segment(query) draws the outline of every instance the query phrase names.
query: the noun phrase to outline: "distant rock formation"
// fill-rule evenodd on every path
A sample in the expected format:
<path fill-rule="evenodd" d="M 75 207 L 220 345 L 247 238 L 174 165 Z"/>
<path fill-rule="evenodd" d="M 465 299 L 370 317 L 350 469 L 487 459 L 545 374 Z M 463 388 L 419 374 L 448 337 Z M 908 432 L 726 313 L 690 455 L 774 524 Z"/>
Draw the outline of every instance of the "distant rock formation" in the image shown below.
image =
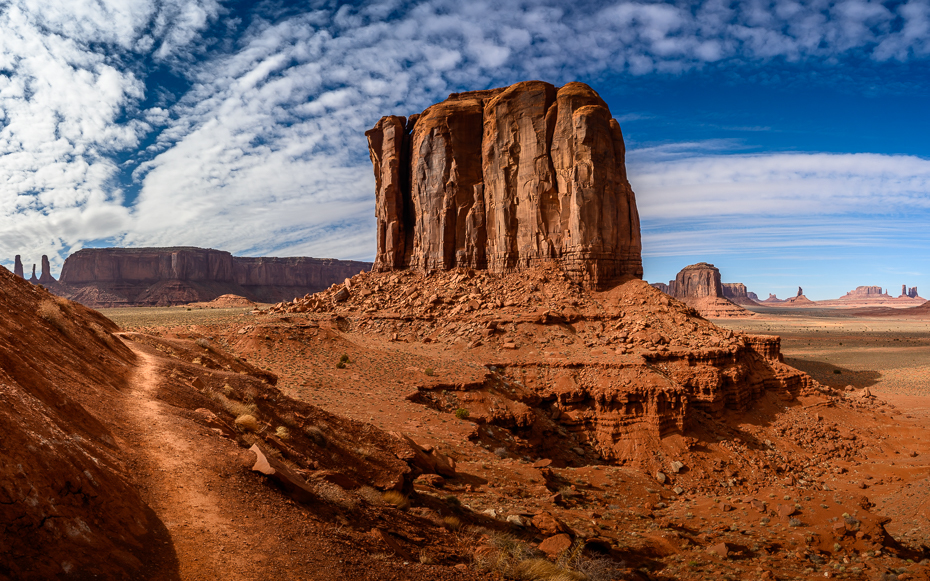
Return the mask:
<path fill-rule="evenodd" d="M 769 297 L 766 299 L 759 302 L 766 303 L 777 303 L 786 302 L 782 299 L 778 299 L 776 295 L 771 293 L 769 293 Z"/>
<path fill-rule="evenodd" d="M 32 284 L 39 284 L 39 280 L 37 276 L 36 275 L 36 266 L 37 265 L 33 264 L 32 269 L 32 274 L 29 280 Z"/>
<path fill-rule="evenodd" d="M 620 127 L 599 95 L 584 83 L 571 83 L 559 88 L 545 82 L 531 81 L 493 90 L 458 93 L 408 119 L 396 116 L 383 117 L 367 134 L 376 183 L 377 252 L 374 270 L 477 268 L 499 273 L 519 271 L 538 261 L 557 261 L 569 277 L 595 289 L 628 275 L 642 277 L 640 225 L 633 192 L 626 178 L 624 143 Z"/>
<path fill-rule="evenodd" d="M 653 287 L 688 304 L 698 310 L 702 316 L 714 318 L 753 316 L 753 314 L 733 302 L 726 297 L 727 287 L 722 283 L 719 270 L 712 264 L 702 262 L 684 267 L 677 275 L 675 280 L 668 283 L 652 283 Z M 741 292 L 747 302 L 745 285 L 741 283 L 732 283 L 737 292 Z"/>
<path fill-rule="evenodd" d="M 24 279 L 24 270 L 20 255 L 15 255 L 14 274 L 19 277 Z"/>
<path fill-rule="evenodd" d="M 47 255 L 43 255 L 41 264 L 42 264 L 41 274 L 39 278 L 39 283 L 45 285 L 50 285 L 55 283 L 56 281 L 51 274 L 50 267 L 50 263 Z"/>
<path fill-rule="evenodd" d="M 906 285 L 902 285 L 901 297 L 917 298 L 918 294 L 917 287 L 907 287 Z"/>
<path fill-rule="evenodd" d="M 162 306 L 210 301 L 224 294 L 235 294 L 257 302 L 278 302 L 322 290 L 371 267 L 371 263 L 302 257 L 287 258 L 251 257 L 234 257 L 226 251 L 188 247 L 164 248 L 105 248 L 83 249 L 69 256 L 64 263 L 59 281 L 50 283 L 50 288 L 58 294 L 92 307 L 135 306 Z"/>
<path fill-rule="evenodd" d="M 869 298 L 881 296 L 890 298 L 890 295 L 883 291 L 882 287 L 876 286 L 859 286 L 855 289 L 850 291 L 840 299 L 848 297 L 851 298 Z"/>
<path fill-rule="evenodd" d="M 803 291 L 802 287 L 799 286 L 798 291 L 796 297 L 800 297 L 803 296 Z"/>
<path fill-rule="evenodd" d="M 755 293 L 749 292 L 744 283 L 723 283 L 723 296 L 728 299 L 737 304 L 747 305 L 751 306 L 758 303 L 758 297 Z"/>

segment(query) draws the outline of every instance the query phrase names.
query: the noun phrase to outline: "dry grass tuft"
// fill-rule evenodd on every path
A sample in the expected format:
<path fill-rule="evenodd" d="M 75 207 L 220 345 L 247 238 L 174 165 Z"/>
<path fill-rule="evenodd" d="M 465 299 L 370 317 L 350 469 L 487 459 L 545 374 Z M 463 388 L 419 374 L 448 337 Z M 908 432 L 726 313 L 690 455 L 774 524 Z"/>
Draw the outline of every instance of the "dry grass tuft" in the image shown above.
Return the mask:
<path fill-rule="evenodd" d="M 384 491 L 382 495 L 382 500 L 387 503 L 393 505 L 401 510 L 407 510 L 410 506 L 409 498 L 405 495 L 395 490 Z"/>
<path fill-rule="evenodd" d="M 543 554 L 513 535 L 495 532 L 489 535 L 489 544 L 496 550 L 483 553 L 476 558 L 475 565 L 479 571 L 491 573 L 501 578 L 525 581 L 585 581 L 590 579 L 587 575 L 574 567 L 573 564 L 582 560 L 581 553 L 584 547 L 583 543 L 577 543 L 569 549 L 554 563 L 544 558 Z"/>
<path fill-rule="evenodd" d="M 228 412 L 235 417 L 239 417 L 245 415 L 257 416 L 257 406 L 253 403 L 244 403 L 229 399 L 225 396 L 215 392 L 211 392 L 210 396 L 216 401 Z"/>
<path fill-rule="evenodd" d="M 43 301 L 38 308 L 37 311 L 38 316 L 63 333 L 67 333 L 67 324 L 66 319 L 56 302 L 50 301 Z"/>
<path fill-rule="evenodd" d="M 443 524 L 448 530 L 453 531 L 459 531 L 462 527 L 462 522 L 458 517 L 454 516 L 447 516 L 443 518 Z"/>
<path fill-rule="evenodd" d="M 327 437 L 324 433 L 319 427 L 311 425 L 304 428 L 304 433 L 317 445 L 321 447 L 326 447 L 328 443 Z"/>
<path fill-rule="evenodd" d="M 243 431 L 250 432 L 259 432 L 259 424 L 257 420 L 253 415 L 245 414 L 236 418 L 235 423 L 236 427 Z"/>
<path fill-rule="evenodd" d="M 290 433 L 288 429 L 284 426 L 277 426 L 275 433 L 278 438 L 282 440 L 286 440 L 290 437 Z"/>

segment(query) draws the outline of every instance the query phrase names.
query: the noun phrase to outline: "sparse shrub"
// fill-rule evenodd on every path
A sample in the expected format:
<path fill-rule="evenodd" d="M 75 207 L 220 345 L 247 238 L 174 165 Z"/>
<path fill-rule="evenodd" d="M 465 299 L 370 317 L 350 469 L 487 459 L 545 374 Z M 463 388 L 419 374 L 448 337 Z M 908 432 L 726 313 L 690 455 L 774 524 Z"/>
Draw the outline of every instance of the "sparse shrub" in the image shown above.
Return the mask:
<path fill-rule="evenodd" d="M 278 438 L 282 440 L 288 439 L 290 435 L 288 428 L 284 426 L 277 426 L 275 433 Z"/>
<path fill-rule="evenodd" d="M 326 436 L 322 430 L 319 427 L 311 425 L 304 428 L 304 433 L 317 445 L 321 447 L 326 447 L 328 443 Z"/>
<path fill-rule="evenodd" d="M 431 368 L 426 368 L 424 371 L 425 375 L 430 376 L 434 376 L 435 373 L 433 369 Z"/>
<path fill-rule="evenodd" d="M 453 495 L 447 495 L 444 499 L 451 507 L 457 508 L 461 506 L 461 502 L 457 496 Z"/>
<path fill-rule="evenodd" d="M 196 344 L 204 349 L 210 350 L 210 345 L 208 341 L 206 339 L 202 338 L 198 338 L 195 342 Z"/>
<path fill-rule="evenodd" d="M 435 560 L 429 554 L 426 549 L 421 549 L 419 556 L 419 563 L 426 565 L 431 565 L 435 564 Z"/>
<path fill-rule="evenodd" d="M 503 459 L 507 457 L 508 456 L 508 452 L 506 448 L 504 447 L 499 447 L 495 449 L 493 453 L 497 456 Z"/>
<path fill-rule="evenodd" d="M 842 373 L 840 369 L 834 369 L 833 372 L 835 374 L 840 374 Z"/>
<path fill-rule="evenodd" d="M 341 361 L 340 361 L 336 364 L 336 368 L 338 369 L 342 369 L 346 368 L 346 366 L 345 362 Z"/>
<path fill-rule="evenodd" d="M 798 527 L 803 526 L 803 522 L 797 518 L 793 517 L 789 519 L 789 526 L 794 527 Z"/>
<path fill-rule="evenodd" d="M 462 525 L 461 521 L 458 517 L 454 516 L 447 516 L 443 518 L 443 523 L 446 528 L 451 531 L 456 531 L 461 529 Z"/>
<path fill-rule="evenodd" d="M 237 417 L 244 415 L 250 415 L 255 416 L 257 412 L 257 407 L 253 404 L 248 404 L 229 399 L 223 395 L 212 391 L 209 395 L 216 401 L 228 412 L 235 417 Z"/>
<path fill-rule="evenodd" d="M 66 321 L 64 316 L 61 311 L 60 307 L 54 302 L 50 301 L 43 301 L 37 309 L 37 314 L 44 320 L 63 333 L 67 331 Z"/>
<path fill-rule="evenodd" d="M 290 428 L 298 428 L 299 424 L 296 417 L 294 413 L 290 412 L 287 412 L 281 416 L 281 420 L 284 425 Z"/>
<path fill-rule="evenodd" d="M 259 425 L 257 420 L 254 416 L 247 414 L 236 417 L 235 424 L 240 430 L 250 432 L 255 432 L 259 431 Z"/>
<path fill-rule="evenodd" d="M 382 498 L 385 502 L 394 506 L 401 510 L 407 510 L 410 506 L 409 498 L 405 495 L 395 490 L 389 490 L 382 493 Z"/>
<path fill-rule="evenodd" d="M 340 359 L 340 363 L 344 363 L 343 364 L 351 362 L 350 361 L 349 357 L 347 354 L 343 354 Z"/>
<path fill-rule="evenodd" d="M 469 412 L 467 409 L 463 408 L 459 408 L 453 413 L 455 413 L 455 417 L 461 420 L 467 419 L 469 416 Z"/>

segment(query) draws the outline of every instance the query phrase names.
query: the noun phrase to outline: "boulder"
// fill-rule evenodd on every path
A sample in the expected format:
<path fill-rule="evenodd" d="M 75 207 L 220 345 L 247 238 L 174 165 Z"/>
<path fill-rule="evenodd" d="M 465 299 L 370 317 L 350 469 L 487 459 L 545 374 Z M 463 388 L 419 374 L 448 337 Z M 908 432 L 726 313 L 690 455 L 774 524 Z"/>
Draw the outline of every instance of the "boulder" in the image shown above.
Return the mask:
<path fill-rule="evenodd" d="M 312 502 L 316 497 L 312 490 L 302 478 L 293 472 L 286 466 L 272 457 L 267 456 L 256 443 L 249 449 L 257 456 L 252 470 L 264 474 L 277 483 L 283 491 L 296 501 L 304 503 Z"/>
<path fill-rule="evenodd" d="M 395 116 L 383 117 L 367 134 L 376 183 L 377 250 L 374 271 L 416 268 L 429 271 L 466 267 L 501 273 L 524 269 L 541 260 L 556 260 L 571 278 L 595 289 L 626 275 L 642 277 L 640 228 L 634 196 L 626 177 L 622 132 L 602 99 L 587 85 L 572 82 L 560 88 L 537 80 L 491 90 L 455 94 L 408 120 Z"/>
<path fill-rule="evenodd" d="M 566 534 L 563 533 L 548 537 L 539 544 L 539 549 L 551 557 L 555 557 L 571 548 L 572 544 L 571 538 Z"/>

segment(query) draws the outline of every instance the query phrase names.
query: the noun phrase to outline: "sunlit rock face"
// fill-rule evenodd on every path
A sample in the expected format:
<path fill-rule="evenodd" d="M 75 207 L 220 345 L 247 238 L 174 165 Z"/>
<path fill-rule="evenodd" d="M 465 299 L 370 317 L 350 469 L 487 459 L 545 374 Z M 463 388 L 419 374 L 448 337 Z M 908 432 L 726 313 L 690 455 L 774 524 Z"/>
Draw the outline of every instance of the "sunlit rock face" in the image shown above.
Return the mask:
<path fill-rule="evenodd" d="M 501 273 L 521 271 L 538 261 L 557 261 L 571 278 L 595 289 L 628 275 L 642 277 L 640 226 L 634 195 L 627 178 L 624 161 L 625 149 L 620 127 L 596 92 L 583 83 L 571 83 L 559 88 L 544 82 L 530 80 L 504 88 L 455 94 L 409 119 L 396 116 L 383 117 L 367 134 L 376 180 L 376 211 L 378 234 L 375 270 L 384 271 L 411 268 L 434 270 L 468 267 Z"/>

